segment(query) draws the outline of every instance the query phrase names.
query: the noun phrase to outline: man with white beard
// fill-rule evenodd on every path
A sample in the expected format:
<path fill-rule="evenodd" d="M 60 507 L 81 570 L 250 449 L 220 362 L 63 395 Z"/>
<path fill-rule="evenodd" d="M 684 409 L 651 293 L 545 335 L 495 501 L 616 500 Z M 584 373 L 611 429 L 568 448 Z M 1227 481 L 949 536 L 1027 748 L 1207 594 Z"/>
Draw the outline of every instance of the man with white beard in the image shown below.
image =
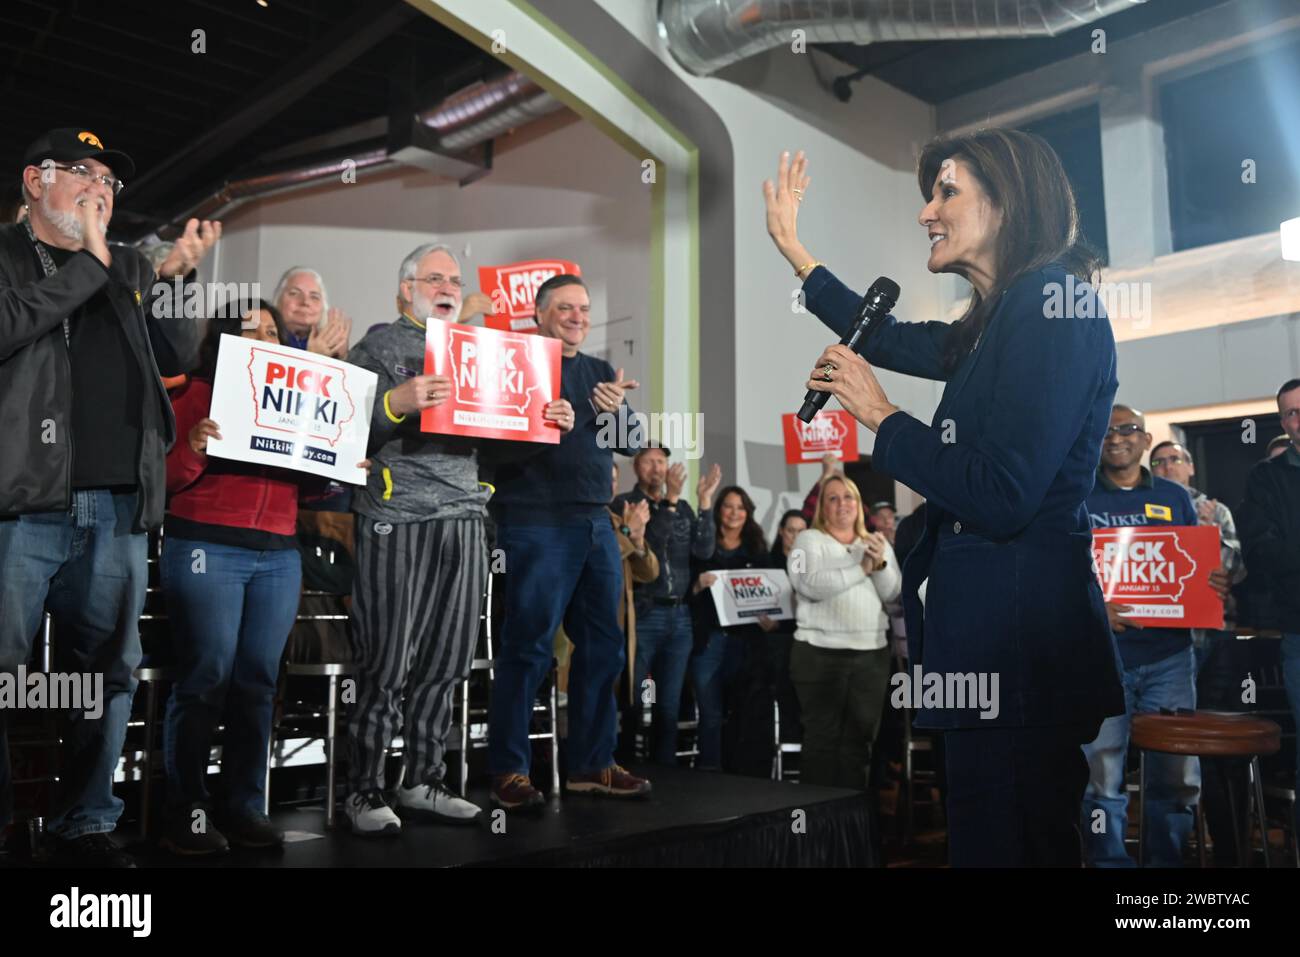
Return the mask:
<path fill-rule="evenodd" d="M 25 153 L 21 187 L 28 215 L 24 222 L 0 226 L 0 422 L 4 423 L 4 452 L 0 456 L 0 672 L 14 673 L 28 661 L 43 612 L 52 613 L 58 661 L 104 677 L 103 715 L 95 720 L 75 712 L 63 737 L 59 792 L 47 823 L 58 861 L 68 866 L 134 866 L 110 839 L 124 804 L 112 795 L 112 783 L 125 736 L 141 651 L 138 626 L 147 586 L 147 532 L 162 522 L 165 491 L 164 455 L 174 438 L 174 419 L 160 376 L 184 374 L 195 360 L 200 330 L 193 318 L 184 318 L 185 288 L 171 279 L 189 275 L 220 236 L 220 223 L 192 220 L 156 272 L 141 252 L 105 241 L 116 197 L 135 168 L 126 153 L 105 149 L 96 133 L 76 127 L 52 130 L 36 140 Z M 0 710 L 0 831 L 12 817 L 12 791 L 6 737 Z"/>
<path fill-rule="evenodd" d="M 345 812 L 354 833 L 365 837 L 400 834 L 401 822 L 384 797 L 386 751 L 400 729 L 404 744 L 402 770 L 395 803 L 407 816 L 451 823 L 473 823 L 481 809 L 460 797 L 444 783 L 446 739 L 452 723 L 452 690 L 469 675 L 477 637 L 488 563 L 483 519 L 489 491 L 478 479 L 478 440 L 421 432 L 420 412 L 448 400 L 452 386 L 449 377 L 423 374 L 427 324 L 434 321 L 455 322 L 460 315 L 463 286 L 460 265 L 449 247 L 431 242 L 414 249 L 399 268 L 398 303 L 401 315 L 395 322 L 371 330 L 352 350 L 348 360 L 378 375 L 368 451 L 372 464 L 367 485 L 353 496 L 357 572 L 353 592 L 351 637 L 357 696 L 347 724 L 348 784 Z M 544 415 L 566 432 L 572 428 L 575 414 L 566 399 L 548 403 Z"/>

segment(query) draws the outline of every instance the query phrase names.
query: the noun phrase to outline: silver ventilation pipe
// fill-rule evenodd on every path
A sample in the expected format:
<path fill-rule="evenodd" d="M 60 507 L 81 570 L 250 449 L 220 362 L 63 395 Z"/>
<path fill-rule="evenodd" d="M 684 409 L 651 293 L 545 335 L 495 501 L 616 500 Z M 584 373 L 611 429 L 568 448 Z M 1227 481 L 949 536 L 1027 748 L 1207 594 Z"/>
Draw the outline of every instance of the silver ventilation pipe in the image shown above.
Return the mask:
<path fill-rule="evenodd" d="M 441 148 L 450 153 L 456 153 L 493 138 L 511 129 L 561 109 L 563 105 L 531 80 L 519 72 L 511 72 L 497 79 L 474 84 L 450 95 L 436 106 L 418 115 L 420 121 L 438 133 Z"/>
<path fill-rule="evenodd" d="M 793 43 L 795 29 L 803 30 L 806 43 L 850 43 L 864 45 L 878 42 L 1052 37 L 1126 9 L 1146 0 L 659 0 L 659 30 L 675 60 L 695 75 L 709 75 L 724 67 L 775 47 Z"/>
<path fill-rule="evenodd" d="M 562 104 L 522 74 L 513 71 L 495 79 L 477 82 L 445 97 L 441 102 L 417 115 L 417 120 L 438 134 L 438 148 L 447 154 L 461 155 L 502 133 L 563 108 Z M 189 218 L 211 219 L 223 216 L 249 200 L 306 187 L 325 180 L 339 177 L 348 170 L 374 170 L 399 163 L 384 149 L 369 149 L 358 153 L 354 146 L 316 154 L 309 160 L 285 163 L 280 168 L 231 180 L 171 217 L 170 224 L 157 231 L 160 236 L 177 234 Z"/>

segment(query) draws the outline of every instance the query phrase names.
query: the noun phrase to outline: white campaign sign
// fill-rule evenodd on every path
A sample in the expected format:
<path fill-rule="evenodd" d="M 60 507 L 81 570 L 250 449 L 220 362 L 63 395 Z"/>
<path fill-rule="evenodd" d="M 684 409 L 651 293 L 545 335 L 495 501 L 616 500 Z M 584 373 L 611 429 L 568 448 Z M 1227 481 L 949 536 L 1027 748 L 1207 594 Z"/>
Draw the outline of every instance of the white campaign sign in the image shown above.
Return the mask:
<path fill-rule="evenodd" d="M 710 588 L 721 625 L 757 624 L 760 615 L 765 615 L 773 620 L 794 619 L 792 587 L 785 571 L 780 569 L 736 569 L 715 571 L 716 579 Z"/>
<path fill-rule="evenodd" d="M 209 440 L 207 453 L 218 457 L 297 470 L 352 484 L 365 484 L 367 474 L 356 465 L 366 458 L 369 428 L 377 384 L 376 374 L 339 360 L 280 345 L 223 334 L 214 381 L 210 417 L 217 423 L 224 438 Z"/>

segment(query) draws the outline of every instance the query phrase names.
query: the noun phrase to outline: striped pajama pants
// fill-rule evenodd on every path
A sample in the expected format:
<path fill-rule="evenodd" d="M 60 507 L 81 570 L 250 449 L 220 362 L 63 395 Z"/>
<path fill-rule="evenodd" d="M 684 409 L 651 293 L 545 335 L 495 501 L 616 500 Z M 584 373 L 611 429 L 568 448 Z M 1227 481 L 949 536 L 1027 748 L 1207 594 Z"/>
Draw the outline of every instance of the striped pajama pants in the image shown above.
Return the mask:
<path fill-rule="evenodd" d="M 478 635 L 488 564 L 483 519 L 471 518 L 390 524 L 357 514 L 356 529 L 356 575 L 351 613 L 351 638 L 357 698 L 347 721 L 348 784 L 350 792 L 383 787 L 386 752 L 400 728 L 404 740 L 403 777 L 406 788 L 445 774 L 446 739 L 453 720 L 453 688 L 469 675 Z"/>

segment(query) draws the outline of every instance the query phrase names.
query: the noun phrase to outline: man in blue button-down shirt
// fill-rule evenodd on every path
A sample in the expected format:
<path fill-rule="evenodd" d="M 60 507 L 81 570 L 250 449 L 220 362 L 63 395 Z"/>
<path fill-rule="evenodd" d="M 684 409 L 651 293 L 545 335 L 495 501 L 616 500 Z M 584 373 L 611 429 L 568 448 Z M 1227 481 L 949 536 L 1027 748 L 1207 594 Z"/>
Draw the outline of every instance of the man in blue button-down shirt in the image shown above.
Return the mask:
<path fill-rule="evenodd" d="M 637 623 L 635 686 L 645 702 L 654 704 L 656 731 L 653 752 L 657 764 L 676 765 L 676 725 L 683 685 L 693 645 L 692 622 L 687 600 L 691 583 L 690 558 L 705 560 L 714 554 L 716 534 L 711 502 L 722 477 L 717 464 L 700 477 L 697 487 L 698 516 L 681 496 L 686 478 L 685 464 L 668 465 L 669 449 L 656 447 L 641 450 L 633 459 L 638 481 L 636 489 L 615 498 L 612 508 L 620 512 L 624 503 L 649 502 L 651 517 L 646 529 L 646 542 L 659 560 L 660 574 L 656 581 L 634 585 L 634 604 Z M 653 676 L 653 693 L 648 692 L 647 675 Z"/>

